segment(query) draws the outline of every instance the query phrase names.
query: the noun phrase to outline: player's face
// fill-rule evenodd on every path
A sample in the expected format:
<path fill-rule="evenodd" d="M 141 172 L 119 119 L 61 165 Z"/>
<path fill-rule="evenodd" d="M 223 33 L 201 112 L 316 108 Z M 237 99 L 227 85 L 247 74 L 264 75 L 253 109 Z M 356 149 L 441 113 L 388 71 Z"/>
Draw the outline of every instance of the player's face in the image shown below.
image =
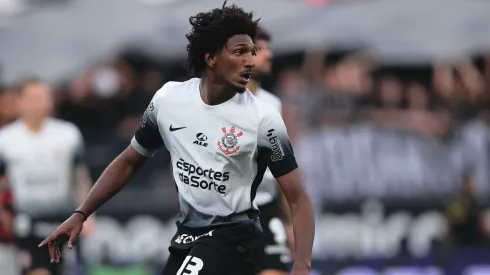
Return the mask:
<path fill-rule="evenodd" d="M 235 35 L 230 38 L 225 46 L 219 54 L 216 63 L 215 72 L 219 78 L 226 82 L 234 91 L 242 93 L 246 90 L 246 86 L 250 80 L 255 63 L 254 57 L 255 55 L 255 46 L 249 35 Z"/>
<path fill-rule="evenodd" d="M 255 67 L 253 71 L 253 78 L 259 80 L 264 77 L 271 73 L 272 66 L 272 62 L 273 54 L 269 47 L 269 42 L 265 40 L 257 40 L 256 42 L 257 54 L 255 58 Z"/>
<path fill-rule="evenodd" d="M 22 115 L 25 117 L 44 118 L 50 115 L 53 109 L 54 101 L 53 97 L 52 92 L 49 86 L 37 83 L 26 86 L 22 92 L 21 101 L 21 105 Z"/>

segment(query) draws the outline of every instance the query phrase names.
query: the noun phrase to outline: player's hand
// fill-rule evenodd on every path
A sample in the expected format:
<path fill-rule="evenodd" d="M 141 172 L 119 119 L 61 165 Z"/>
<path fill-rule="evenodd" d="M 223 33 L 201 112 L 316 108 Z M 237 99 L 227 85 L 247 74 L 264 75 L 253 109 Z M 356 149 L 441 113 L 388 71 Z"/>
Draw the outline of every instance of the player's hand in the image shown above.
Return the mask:
<path fill-rule="evenodd" d="M 51 263 L 59 263 L 60 261 L 61 255 L 58 238 L 65 234 L 69 235 L 68 248 L 72 249 L 79 235 L 83 228 L 84 218 L 80 213 L 74 213 L 64 222 L 48 237 L 44 241 L 40 243 L 38 247 L 42 247 L 48 244 L 48 248 L 50 256 Z"/>

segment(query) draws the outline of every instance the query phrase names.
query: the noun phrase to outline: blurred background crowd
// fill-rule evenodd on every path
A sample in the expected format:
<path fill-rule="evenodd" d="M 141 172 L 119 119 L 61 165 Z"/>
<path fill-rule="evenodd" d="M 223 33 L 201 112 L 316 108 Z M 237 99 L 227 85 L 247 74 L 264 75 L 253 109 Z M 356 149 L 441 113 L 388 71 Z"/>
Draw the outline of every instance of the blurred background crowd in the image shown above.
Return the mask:
<path fill-rule="evenodd" d="M 314 270 L 319 274 L 490 274 L 490 214 L 488 210 L 490 195 L 490 42 L 474 52 L 448 50 L 444 57 L 410 53 L 404 56 L 402 46 L 392 59 L 385 58 L 394 54 L 381 48 L 374 51 L 343 39 L 339 45 L 335 39 L 313 40 L 302 47 L 292 42 L 287 52 L 287 32 L 275 31 L 280 24 L 271 19 L 268 26 L 274 40 L 281 41 L 274 62 L 273 74 L 263 82 L 264 86 L 283 101 L 283 114 L 307 188 L 315 204 L 318 218 Z M 52 84 L 56 102 L 56 117 L 72 122 L 79 127 L 85 141 L 86 161 L 95 180 L 115 156 L 128 145 L 143 112 L 154 93 L 167 81 L 181 81 L 189 78 L 183 68 L 183 59 L 156 54 L 143 46 L 128 43 L 126 47 L 91 59 L 73 72 L 46 75 L 38 58 L 37 68 L 6 74 L 0 93 L 0 127 L 12 122 L 18 117 L 18 83 L 26 77 L 44 77 Z M 172 219 L 178 204 L 169 170 L 169 155 L 162 151 L 152 159 L 122 193 L 109 202 L 97 215 L 94 231 L 85 241 L 86 268 L 93 274 L 116 274 L 154 274 L 152 266 L 162 264 L 168 240 L 172 234 Z M 355 6 L 356 1 L 346 4 L 341 1 L 304 1 L 305 9 L 334 9 L 341 4 Z M 12 59 L 0 59 L 0 77 Z M 148 251 L 142 256 L 129 251 L 144 246 Z M 151 237 L 163 238 L 162 245 L 148 244 Z M 9 243 L 9 231 L 2 228 L 4 242 Z M 479 9 L 490 18 L 490 9 L 488 5 Z M 486 28 L 490 25 L 483 26 L 475 18 L 473 28 Z M 185 32 L 176 27 L 175 36 L 183 36 Z M 194 2 L 197 11 L 206 5 Z M 45 9 L 58 9 L 51 2 Z M 402 6 L 410 1 L 393 1 Z M 147 237 L 134 237 L 137 231 Z M 176 1 L 167 1 L 169 6 L 175 6 Z M 415 44 L 414 48 L 424 47 L 423 43 Z M 10 203 L 7 193 L 3 203 Z M 456 7 L 457 0 L 447 5 Z M 204 10 L 215 7 L 209 3 Z M 438 1 L 426 1 L 429 6 Z M 265 20 L 269 14 L 260 14 Z"/>

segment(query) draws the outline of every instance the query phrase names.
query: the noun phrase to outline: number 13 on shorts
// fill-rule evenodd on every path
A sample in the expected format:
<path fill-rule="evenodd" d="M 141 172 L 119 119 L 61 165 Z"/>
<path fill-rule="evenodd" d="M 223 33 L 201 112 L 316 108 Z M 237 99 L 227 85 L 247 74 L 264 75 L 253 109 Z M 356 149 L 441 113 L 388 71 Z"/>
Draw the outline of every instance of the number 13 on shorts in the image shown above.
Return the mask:
<path fill-rule="evenodd" d="M 176 275 L 198 275 L 200 270 L 202 270 L 204 264 L 202 260 L 199 258 L 192 256 L 187 256 L 184 261 L 182 265 L 178 271 Z"/>

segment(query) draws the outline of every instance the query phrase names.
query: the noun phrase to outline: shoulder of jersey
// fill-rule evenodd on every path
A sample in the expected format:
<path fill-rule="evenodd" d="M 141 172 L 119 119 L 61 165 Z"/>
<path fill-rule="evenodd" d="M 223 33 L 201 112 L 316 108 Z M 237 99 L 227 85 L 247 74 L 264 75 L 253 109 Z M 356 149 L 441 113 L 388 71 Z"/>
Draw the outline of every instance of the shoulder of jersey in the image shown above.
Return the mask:
<path fill-rule="evenodd" d="M 280 98 L 271 92 L 268 91 L 262 88 L 260 88 L 260 91 L 263 96 L 269 100 L 279 103 L 281 102 Z"/>
<path fill-rule="evenodd" d="M 166 83 L 156 92 L 155 97 L 157 99 L 175 95 L 182 97 L 193 92 L 195 92 L 195 86 L 199 83 L 199 79 L 197 78 L 192 78 L 190 79 L 182 82 L 176 81 L 170 81 Z"/>
<path fill-rule="evenodd" d="M 80 135 L 81 137 L 81 133 L 78 127 L 74 123 L 60 119 L 54 118 L 50 118 L 49 121 L 53 128 L 55 128 L 57 133 L 66 134 L 64 135 L 69 135 L 74 138 L 79 138 Z"/>
<path fill-rule="evenodd" d="M 279 97 L 266 90 L 261 88 L 259 96 L 256 97 L 267 102 L 270 104 L 280 112 L 282 112 L 282 103 Z"/>
<path fill-rule="evenodd" d="M 18 119 L 17 121 L 12 122 L 6 125 L 0 129 L 0 138 L 6 137 L 7 136 L 14 131 L 18 131 L 16 130 L 20 129 L 21 123 Z"/>
<path fill-rule="evenodd" d="M 256 106 L 256 110 L 258 115 L 262 119 L 269 117 L 281 117 L 281 114 L 277 107 L 278 106 L 272 105 L 274 104 L 269 101 L 268 101 L 254 97 Z"/>
<path fill-rule="evenodd" d="M 74 123 L 60 119 L 56 118 L 49 118 L 48 122 L 55 127 L 57 127 L 63 129 L 63 128 L 67 130 L 78 131 L 78 128 Z"/>

